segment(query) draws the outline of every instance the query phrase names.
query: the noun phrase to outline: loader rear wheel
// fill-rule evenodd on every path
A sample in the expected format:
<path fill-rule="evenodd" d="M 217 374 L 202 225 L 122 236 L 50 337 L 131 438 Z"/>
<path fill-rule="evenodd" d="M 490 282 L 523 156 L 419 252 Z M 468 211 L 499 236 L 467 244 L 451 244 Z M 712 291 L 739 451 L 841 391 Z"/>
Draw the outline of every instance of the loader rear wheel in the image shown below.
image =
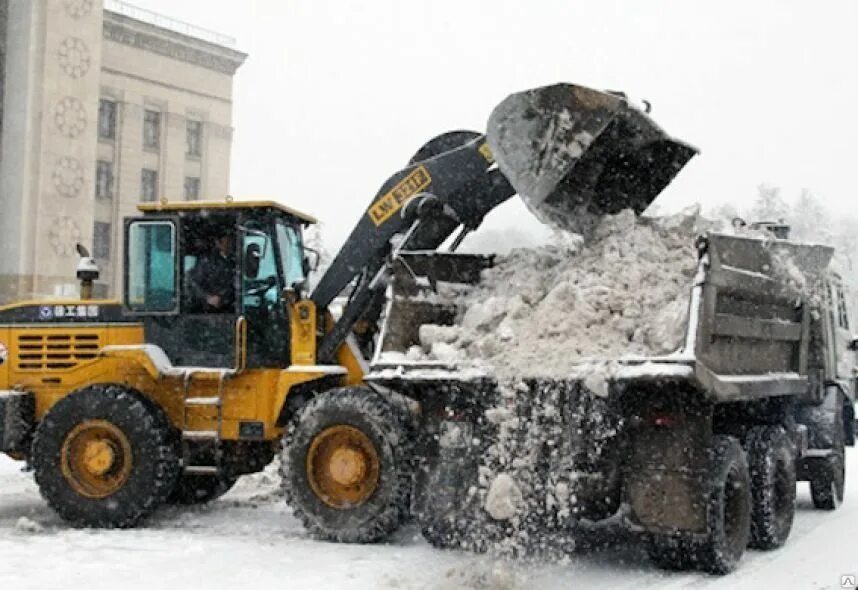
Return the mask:
<path fill-rule="evenodd" d="M 707 502 L 707 538 L 700 543 L 697 553 L 700 566 L 707 572 L 717 574 L 727 574 L 735 568 L 742 556 L 750 540 L 751 512 L 751 486 L 748 463 L 745 452 L 736 438 L 728 436 L 715 436 L 713 446 L 712 463 L 710 469 L 711 477 Z"/>
<path fill-rule="evenodd" d="M 755 427 L 749 432 L 746 439 L 752 491 L 751 536 L 751 546 L 760 549 L 771 549 L 782 546 L 786 541 L 790 533 L 794 519 L 796 494 L 796 470 L 795 455 L 785 431 L 780 427 Z"/>
<path fill-rule="evenodd" d="M 168 503 L 186 505 L 204 504 L 213 501 L 227 493 L 236 484 L 237 478 L 217 475 L 181 475 L 178 480 L 174 489 L 167 500 Z"/>
<path fill-rule="evenodd" d="M 44 498 L 63 519 L 75 525 L 108 528 L 134 526 L 162 503 L 173 489 L 179 473 L 179 461 L 175 437 L 163 412 L 139 393 L 120 386 L 90 386 L 64 398 L 52 408 L 38 426 L 34 438 L 32 456 L 36 481 Z"/>
<path fill-rule="evenodd" d="M 836 413 L 832 436 L 832 451 L 830 455 L 810 468 L 810 487 L 812 500 L 815 508 L 823 510 L 836 510 L 843 501 L 845 490 L 845 437 L 844 426 L 841 413 Z"/>
<path fill-rule="evenodd" d="M 343 542 L 374 542 L 386 537 L 398 528 L 408 510 L 413 482 L 413 442 L 404 413 L 383 397 L 366 387 L 336 388 L 318 395 L 299 411 L 285 440 L 281 468 L 285 496 L 295 515 L 315 537 Z"/>

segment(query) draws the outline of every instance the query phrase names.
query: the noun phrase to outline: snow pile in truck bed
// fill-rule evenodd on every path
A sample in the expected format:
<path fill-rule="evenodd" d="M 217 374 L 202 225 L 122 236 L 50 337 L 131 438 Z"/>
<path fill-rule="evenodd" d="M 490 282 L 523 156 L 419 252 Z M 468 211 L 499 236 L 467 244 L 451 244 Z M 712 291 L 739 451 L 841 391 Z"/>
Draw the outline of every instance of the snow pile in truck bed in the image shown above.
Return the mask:
<path fill-rule="evenodd" d="M 423 354 L 432 359 L 488 365 L 498 376 L 561 376 L 568 373 L 571 364 L 590 357 L 655 356 L 671 353 L 680 348 L 686 331 L 690 290 L 697 263 L 693 242 L 703 223 L 696 208 L 668 218 L 638 218 L 630 209 L 603 219 L 597 226 L 587 244 L 576 234 L 558 233 L 554 243 L 540 248 L 515 250 L 484 273 L 482 282 L 459 298 L 461 312 L 456 326 L 423 325 L 420 330 L 421 350 L 409 350 L 411 360 Z"/>

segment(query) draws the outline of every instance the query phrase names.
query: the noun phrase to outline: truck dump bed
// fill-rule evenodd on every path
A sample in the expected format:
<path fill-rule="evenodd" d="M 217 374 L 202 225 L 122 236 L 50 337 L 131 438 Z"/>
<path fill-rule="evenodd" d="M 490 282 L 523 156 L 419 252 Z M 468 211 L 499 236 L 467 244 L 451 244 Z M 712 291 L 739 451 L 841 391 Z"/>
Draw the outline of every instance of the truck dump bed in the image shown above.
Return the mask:
<path fill-rule="evenodd" d="M 627 388 L 630 384 L 668 379 L 688 381 L 714 402 L 738 401 L 776 395 L 795 395 L 807 391 L 819 362 L 811 353 L 813 299 L 834 251 L 830 247 L 779 240 L 708 233 L 698 239 L 698 272 L 688 288 L 689 318 L 684 346 L 665 356 L 571 359 L 567 376 L 520 375 L 529 383 L 564 389 L 585 389 L 603 397 L 616 388 Z M 389 292 L 380 345 L 367 380 L 385 382 L 408 391 L 408 383 L 432 381 L 467 389 L 490 390 L 509 378 L 499 379 L 492 369 L 476 359 L 455 363 L 440 361 L 408 361 L 407 354 L 411 347 L 419 344 L 419 327 L 423 324 L 453 325 L 462 314 L 456 303 L 437 296 L 431 287 L 439 282 L 478 283 L 481 270 L 492 266 L 492 257 L 433 253 L 400 253 Z"/>

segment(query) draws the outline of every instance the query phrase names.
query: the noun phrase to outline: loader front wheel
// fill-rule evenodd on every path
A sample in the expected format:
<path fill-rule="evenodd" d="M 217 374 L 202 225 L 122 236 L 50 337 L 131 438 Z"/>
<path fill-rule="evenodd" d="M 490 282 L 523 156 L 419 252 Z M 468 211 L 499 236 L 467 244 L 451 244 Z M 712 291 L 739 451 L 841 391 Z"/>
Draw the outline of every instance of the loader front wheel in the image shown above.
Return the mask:
<path fill-rule="evenodd" d="M 134 526 L 162 503 L 173 489 L 179 473 L 179 461 L 175 437 L 163 412 L 137 392 L 120 386 L 90 386 L 64 398 L 51 409 L 38 426 L 34 438 L 32 455 L 35 478 L 41 493 L 48 503 L 64 520 L 79 526 L 116 528 Z"/>
<path fill-rule="evenodd" d="M 315 397 L 297 415 L 285 440 L 281 469 L 285 496 L 295 515 L 314 536 L 327 540 L 346 542 L 373 542 L 383 539 L 397 529 L 408 510 L 413 482 L 413 441 L 404 412 L 369 388 L 353 387 L 330 390 Z"/>

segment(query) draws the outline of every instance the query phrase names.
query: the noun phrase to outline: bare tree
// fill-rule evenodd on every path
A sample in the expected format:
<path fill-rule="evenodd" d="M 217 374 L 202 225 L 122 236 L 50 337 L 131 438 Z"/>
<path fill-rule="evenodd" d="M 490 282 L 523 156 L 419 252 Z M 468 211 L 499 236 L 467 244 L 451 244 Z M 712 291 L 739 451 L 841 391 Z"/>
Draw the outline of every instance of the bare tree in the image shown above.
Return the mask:
<path fill-rule="evenodd" d="M 754 202 L 750 211 L 749 221 L 779 221 L 789 219 L 790 210 L 788 205 L 781 196 L 781 188 L 774 185 L 768 184 L 760 184 L 758 187 L 758 195 Z"/>
<path fill-rule="evenodd" d="M 833 241 L 834 235 L 830 215 L 828 211 L 820 201 L 810 190 L 805 188 L 796 200 L 789 218 L 792 228 L 792 234 L 796 239 L 829 243 Z"/>

